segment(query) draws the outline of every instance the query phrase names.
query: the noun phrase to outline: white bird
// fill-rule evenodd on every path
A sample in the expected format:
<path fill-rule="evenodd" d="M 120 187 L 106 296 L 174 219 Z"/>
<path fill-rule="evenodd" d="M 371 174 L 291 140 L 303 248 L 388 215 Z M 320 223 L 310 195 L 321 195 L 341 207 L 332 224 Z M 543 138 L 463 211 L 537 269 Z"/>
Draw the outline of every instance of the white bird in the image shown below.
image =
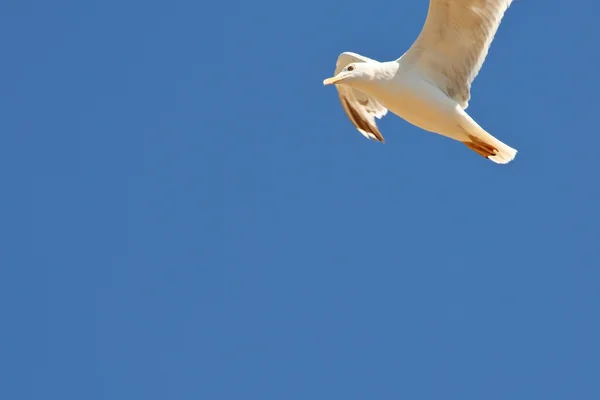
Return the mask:
<path fill-rule="evenodd" d="M 465 112 L 470 98 L 470 86 L 482 65 L 505 12 L 513 0 L 430 0 L 427 18 L 420 34 L 408 51 L 395 61 L 379 62 L 355 53 L 345 52 L 339 55 L 333 77 L 324 80 L 324 85 L 335 84 L 343 107 L 350 120 L 365 137 L 384 142 L 384 138 L 378 129 L 375 120 L 384 117 L 390 111 L 416 126 L 461 142 L 482 156 L 500 164 L 508 163 L 515 158 L 517 151 L 494 137 L 483 129 Z"/>

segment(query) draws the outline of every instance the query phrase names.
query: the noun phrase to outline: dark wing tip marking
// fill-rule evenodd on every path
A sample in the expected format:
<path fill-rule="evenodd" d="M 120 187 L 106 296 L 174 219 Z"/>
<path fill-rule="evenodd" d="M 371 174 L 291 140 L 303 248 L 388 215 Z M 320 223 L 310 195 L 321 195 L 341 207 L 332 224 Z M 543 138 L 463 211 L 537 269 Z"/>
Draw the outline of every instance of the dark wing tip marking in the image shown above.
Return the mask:
<path fill-rule="evenodd" d="M 384 138 L 377 128 L 361 117 L 360 115 L 351 105 L 345 98 L 343 98 L 346 108 L 349 112 L 349 115 L 355 125 L 360 129 L 366 132 L 371 134 L 380 142 L 385 143 Z"/>

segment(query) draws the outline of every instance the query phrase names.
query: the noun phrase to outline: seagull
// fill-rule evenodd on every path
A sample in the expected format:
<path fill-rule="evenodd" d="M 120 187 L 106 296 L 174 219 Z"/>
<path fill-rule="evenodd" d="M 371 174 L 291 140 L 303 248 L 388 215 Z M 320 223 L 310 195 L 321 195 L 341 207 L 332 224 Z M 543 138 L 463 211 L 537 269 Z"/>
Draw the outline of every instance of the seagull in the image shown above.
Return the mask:
<path fill-rule="evenodd" d="M 403 55 L 394 61 L 380 62 L 352 52 L 343 52 L 338 57 L 333 77 L 323 80 L 324 85 L 335 84 L 344 111 L 361 134 L 370 139 L 385 142 L 374 118 L 380 119 L 390 111 L 410 123 L 420 128 L 461 142 L 480 155 L 498 164 L 506 164 L 515 158 L 517 151 L 494 137 L 485 130 L 466 113 L 470 97 L 470 88 L 482 65 L 505 12 L 514 0 L 430 0 L 426 21 L 417 39 Z"/>

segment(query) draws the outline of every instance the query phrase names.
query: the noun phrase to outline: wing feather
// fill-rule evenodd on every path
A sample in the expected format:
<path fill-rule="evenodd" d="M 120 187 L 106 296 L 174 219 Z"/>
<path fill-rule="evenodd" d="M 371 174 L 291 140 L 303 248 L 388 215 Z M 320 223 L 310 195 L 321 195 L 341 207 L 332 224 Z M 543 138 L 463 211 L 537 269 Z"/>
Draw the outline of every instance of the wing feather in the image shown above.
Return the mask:
<path fill-rule="evenodd" d="M 468 106 L 471 83 L 477 75 L 487 55 L 489 48 L 503 17 L 505 12 L 513 0 L 430 0 L 427 17 L 421 33 L 411 47 L 400 59 L 406 65 L 413 65 L 425 71 L 438 87 L 445 91 L 447 95 L 456 100 L 465 110 Z"/>

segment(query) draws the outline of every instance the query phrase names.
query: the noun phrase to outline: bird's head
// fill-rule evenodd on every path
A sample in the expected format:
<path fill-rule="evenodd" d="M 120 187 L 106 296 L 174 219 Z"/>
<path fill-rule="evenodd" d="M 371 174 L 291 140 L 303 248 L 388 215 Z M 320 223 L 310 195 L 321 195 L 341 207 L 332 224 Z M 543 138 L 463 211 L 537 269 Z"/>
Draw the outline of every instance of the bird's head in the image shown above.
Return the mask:
<path fill-rule="evenodd" d="M 373 73 L 371 66 L 366 63 L 358 62 L 360 63 L 351 63 L 344 67 L 338 74 L 333 77 L 325 79 L 323 82 L 324 85 L 339 84 L 350 84 L 357 81 L 369 79 L 372 77 Z"/>

